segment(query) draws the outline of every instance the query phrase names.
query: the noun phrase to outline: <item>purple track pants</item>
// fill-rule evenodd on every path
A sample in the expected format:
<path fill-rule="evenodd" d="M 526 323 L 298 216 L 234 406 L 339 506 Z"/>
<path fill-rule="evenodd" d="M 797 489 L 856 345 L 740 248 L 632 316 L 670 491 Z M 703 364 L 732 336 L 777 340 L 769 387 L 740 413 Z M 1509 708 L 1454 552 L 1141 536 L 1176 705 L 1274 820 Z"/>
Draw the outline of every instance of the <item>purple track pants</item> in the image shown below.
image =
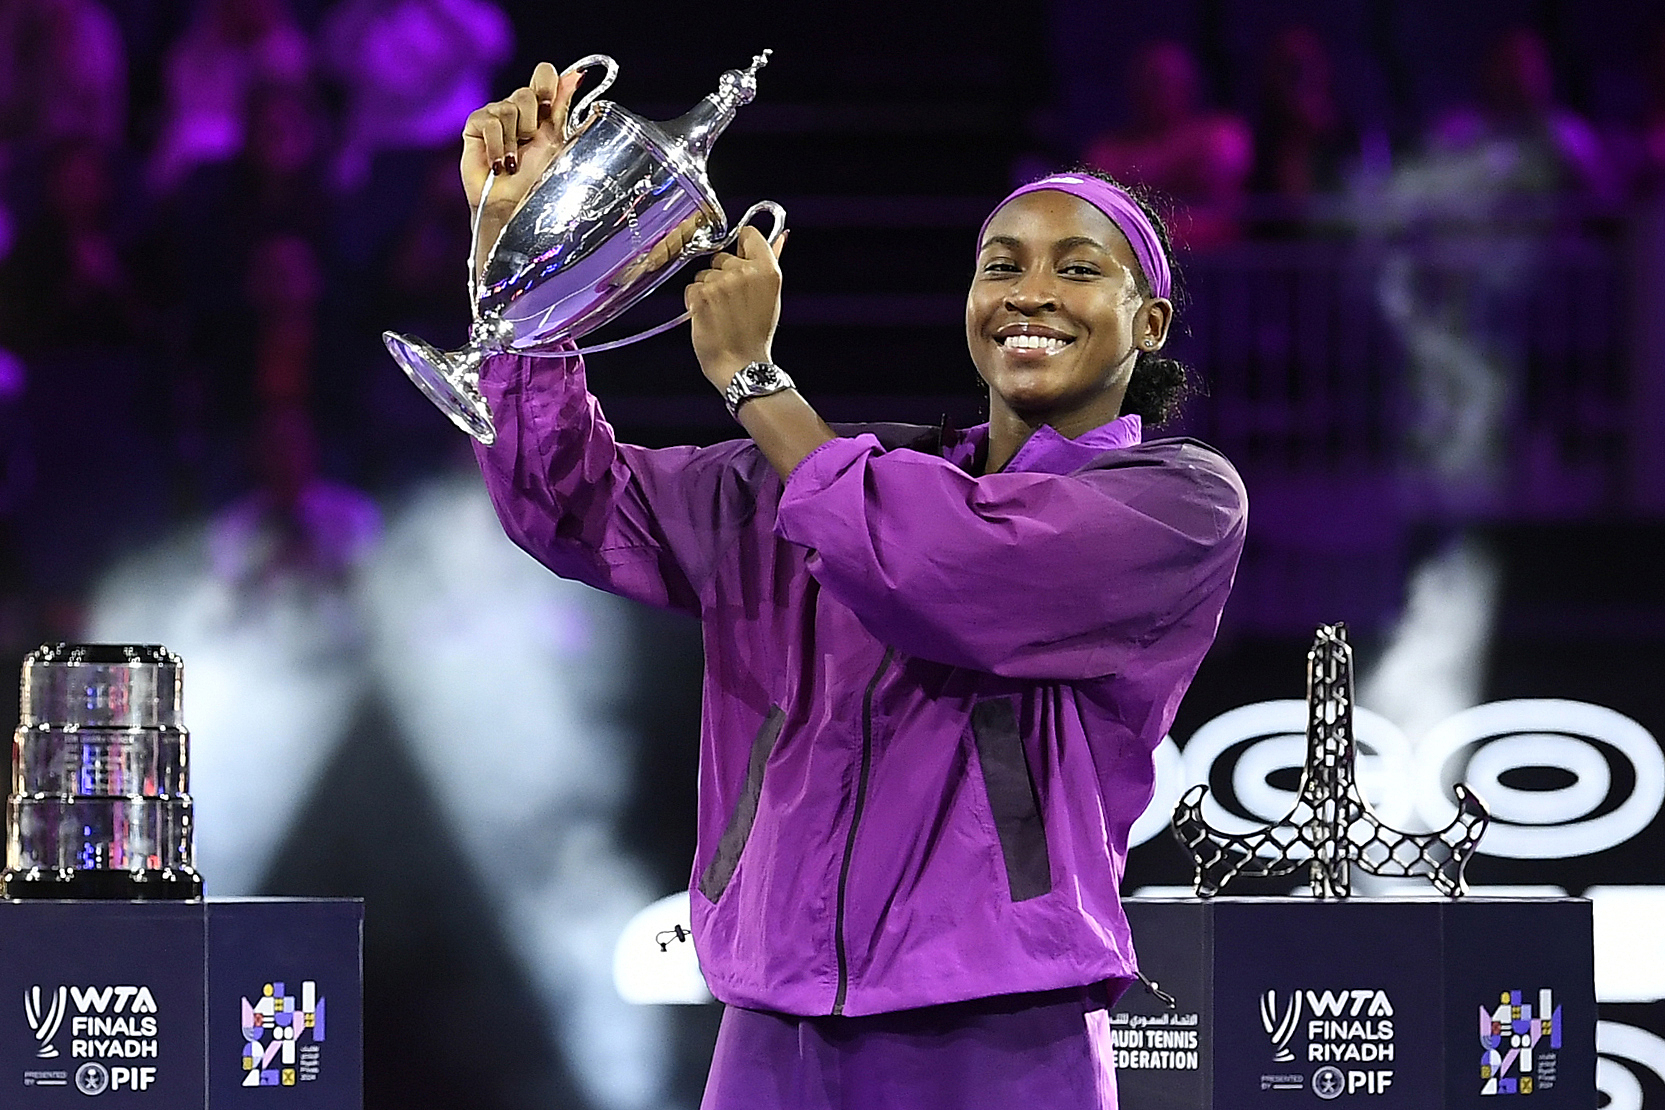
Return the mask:
<path fill-rule="evenodd" d="M 729 1007 L 723 1014 L 701 1110 L 1116 1110 L 1117 1103 L 1106 994 L 1097 986 L 987 999 L 863 1017 L 803 1017 Z"/>

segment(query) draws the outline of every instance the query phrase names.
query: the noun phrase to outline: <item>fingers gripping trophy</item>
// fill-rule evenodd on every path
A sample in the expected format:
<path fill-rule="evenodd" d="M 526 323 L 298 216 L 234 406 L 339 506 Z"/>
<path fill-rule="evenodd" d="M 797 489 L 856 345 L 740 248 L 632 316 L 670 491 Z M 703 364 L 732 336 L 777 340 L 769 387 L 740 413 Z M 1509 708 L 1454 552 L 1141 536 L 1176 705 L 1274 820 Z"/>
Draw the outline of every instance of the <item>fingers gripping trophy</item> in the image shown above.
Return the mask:
<path fill-rule="evenodd" d="M 773 201 L 758 202 L 731 227 L 704 171 L 710 148 L 740 107 L 754 99 L 758 72 L 769 61 L 767 49 L 747 69 L 724 72 L 717 89 L 676 120 L 652 122 L 599 97 L 618 76 L 617 62 L 603 55 L 588 56 L 559 73 L 548 63 L 539 66 L 528 86 L 471 114 L 465 127 L 461 177 L 474 217 L 467 281 L 474 315 L 467 346 L 447 353 L 416 337 L 385 333 L 383 339 L 392 356 L 424 393 L 461 428 L 487 445 L 496 438 L 491 412 L 479 389 L 480 364 L 492 354 L 567 355 L 573 341 L 616 319 L 692 259 L 739 244 L 741 258 L 758 250 L 742 232 L 754 218 L 770 217 L 769 244 L 777 246 L 785 233 L 785 212 Z M 660 333 L 691 318 L 689 313 L 623 339 L 578 349 L 585 353 L 620 347 Z M 601 82 L 574 103 L 583 72 L 602 69 Z"/>

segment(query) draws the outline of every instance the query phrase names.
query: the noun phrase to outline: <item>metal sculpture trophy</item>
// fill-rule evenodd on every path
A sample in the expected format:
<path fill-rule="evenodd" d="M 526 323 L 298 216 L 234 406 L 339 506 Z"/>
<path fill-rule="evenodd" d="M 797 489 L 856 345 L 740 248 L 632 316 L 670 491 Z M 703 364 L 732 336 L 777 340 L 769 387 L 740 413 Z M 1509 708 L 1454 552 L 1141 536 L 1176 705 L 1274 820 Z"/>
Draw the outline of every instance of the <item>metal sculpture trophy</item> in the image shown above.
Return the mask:
<path fill-rule="evenodd" d="M 1172 829 L 1195 863 L 1194 889 L 1200 898 L 1214 897 L 1237 875 L 1268 877 L 1291 873 L 1304 862 L 1310 867 L 1312 893 L 1315 898 L 1344 899 L 1351 895 L 1351 866 L 1380 877 L 1427 876 L 1441 893 L 1454 898 L 1466 893 L 1464 870 L 1489 822 L 1487 805 L 1465 783 L 1454 786 L 1459 811 L 1447 828 L 1417 834 L 1394 829 L 1382 822 L 1359 791 L 1355 777 L 1357 749 L 1353 733 L 1353 659 L 1344 624 L 1321 626 L 1308 657 L 1308 700 L 1307 753 L 1294 808 L 1278 823 L 1245 833 L 1224 833 L 1209 825 L 1201 812 L 1207 785 L 1194 785 L 1176 804 Z"/>

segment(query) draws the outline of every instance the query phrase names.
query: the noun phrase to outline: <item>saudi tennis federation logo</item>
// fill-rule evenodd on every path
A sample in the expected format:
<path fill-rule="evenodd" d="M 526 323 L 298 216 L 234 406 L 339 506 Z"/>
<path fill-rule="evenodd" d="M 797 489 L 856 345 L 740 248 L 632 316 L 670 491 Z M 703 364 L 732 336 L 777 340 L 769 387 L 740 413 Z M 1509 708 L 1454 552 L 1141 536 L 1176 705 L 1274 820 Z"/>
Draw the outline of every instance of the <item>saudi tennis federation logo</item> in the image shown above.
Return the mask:
<path fill-rule="evenodd" d="M 318 993 L 316 982 L 303 981 L 299 996 L 289 993 L 283 981 L 266 982 L 257 1001 L 241 1000 L 242 1031 L 245 1043 L 242 1054 L 242 1066 L 246 1074 L 242 1083 L 245 1087 L 290 1086 L 317 1080 L 320 1074 L 322 1044 L 326 1038 L 326 1000 Z"/>
<path fill-rule="evenodd" d="M 48 992 L 43 1000 L 42 987 L 35 985 L 24 993 L 25 1016 L 39 1046 L 35 1055 L 39 1058 L 54 1058 L 60 1055 L 53 1041 L 60 1027 L 66 1012 L 68 989 L 60 985 L 55 992 Z"/>
<path fill-rule="evenodd" d="M 1292 1062 L 1295 1057 L 1289 1046 L 1300 1020 L 1302 1011 L 1302 996 L 1299 990 L 1293 991 L 1289 1000 L 1280 1017 L 1276 990 L 1268 990 L 1260 999 L 1260 1013 L 1263 1029 L 1272 1040 L 1275 1051 L 1274 1060 L 1280 1062 Z"/>

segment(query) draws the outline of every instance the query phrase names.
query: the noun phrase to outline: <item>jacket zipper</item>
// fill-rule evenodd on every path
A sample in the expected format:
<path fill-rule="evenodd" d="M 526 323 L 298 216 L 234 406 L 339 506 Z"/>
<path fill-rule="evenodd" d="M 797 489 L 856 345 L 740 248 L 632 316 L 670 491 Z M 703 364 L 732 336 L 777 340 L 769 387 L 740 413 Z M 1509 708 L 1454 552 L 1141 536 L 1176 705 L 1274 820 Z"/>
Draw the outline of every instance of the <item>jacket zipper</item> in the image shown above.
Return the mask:
<path fill-rule="evenodd" d="M 872 704 L 877 685 L 892 661 L 895 648 L 887 647 L 884 656 L 866 687 L 862 708 L 862 750 L 859 774 L 851 821 L 838 883 L 835 924 L 835 943 L 838 972 L 837 989 L 832 1014 L 842 1016 L 847 996 L 849 975 L 845 925 L 848 882 L 858 830 L 865 802 L 872 757 Z"/>

